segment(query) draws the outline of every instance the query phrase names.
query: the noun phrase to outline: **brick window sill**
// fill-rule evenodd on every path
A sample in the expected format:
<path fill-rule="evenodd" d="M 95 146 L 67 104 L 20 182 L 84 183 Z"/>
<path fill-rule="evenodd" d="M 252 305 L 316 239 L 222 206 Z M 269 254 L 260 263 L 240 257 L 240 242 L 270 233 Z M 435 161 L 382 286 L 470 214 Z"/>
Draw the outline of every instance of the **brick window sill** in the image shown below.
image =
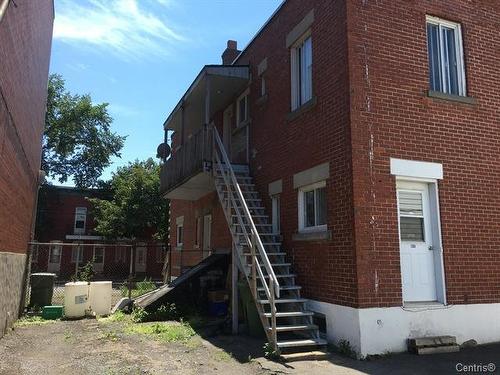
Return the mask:
<path fill-rule="evenodd" d="M 314 96 L 310 100 L 291 112 L 287 114 L 287 121 L 292 121 L 299 117 L 304 113 L 307 112 L 315 107 L 317 103 L 317 98 L 318 97 Z"/>
<path fill-rule="evenodd" d="M 328 241 L 332 239 L 332 234 L 330 230 L 325 230 L 327 231 L 306 232 L 302 232 L 296 233 L 292 235 L 292 241 Z"/>
<path fill-rule="evenodd" d="M 461 103 L 466 104 L 473 105 L 477 103 L 476 99 L 472 97 L 455 95 L 443 93 L 438 91 L 428 90 L 427 92 L 427 96 L 431 98 Z"/>

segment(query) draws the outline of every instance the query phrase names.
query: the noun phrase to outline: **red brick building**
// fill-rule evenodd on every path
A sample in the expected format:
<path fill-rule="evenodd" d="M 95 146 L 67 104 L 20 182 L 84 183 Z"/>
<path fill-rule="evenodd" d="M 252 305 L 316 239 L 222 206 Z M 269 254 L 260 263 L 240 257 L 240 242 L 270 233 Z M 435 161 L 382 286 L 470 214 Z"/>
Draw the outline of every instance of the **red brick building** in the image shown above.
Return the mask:
<path fill-rule="evenodd" d="M 231 41 L 223 55 L 223 65 L 206 65 L 166 120 L 163 128 L 172 132 L 173 154 L 162 167 L 162 191 L 171 201 L 171 241 L 174 273 L 180 271 L 174 261 L 184 250 L 197 249 L 217 251 L 233 249 L 233 259 L 250 284 L 257 278 L 256 303 L 271 341 L 278 340 L 278 347 L 324 344 L 323 337 L 334 343 L 346 339 L 360 356 L 405 350 L 408 337 L 455 335 L 458 343 L 474 338 L 480 343 L 500 341 L 500 326 L 496 323 L 500 309 L 500 164 L 496 161 L 500 145 L 500 39 L 498 35 L 500 3 L 484 0 L 447 2 L 291 0 L 284 2 L 242 52 Z M 253 221 L 273 270 L 261 252 L 257 259 L 265 270 L 261 276 L 252 274 L 248 243 L 259 244 L 243 232 L 251 230 Z M 269 305 L 274 306 L 261 278 L 277 280 L 282 291 L 276 301 L 278 330 L 274 330 Z M 280 341 L 280 331 L 307 331 L 310 340 Z M 243 206 L 248 205 L 251 221 Z M 223 161 L 226 153 L 231 166 Z"/>
<path fill-rule="evenodd" d="M 145 234 L 144 238 L 138 239 L 132 241 L 127 239 L 111 241 L 99 235 L 95 231 L 96 224 L 92 215 L 92 204 L 88 198 L 111 199 L 109 191 L 98 189 L 88 189 L 71 187 L 44 185 L 40 190 L 39 196 L 35 240 L 42 244 L 33 246 L 31 272 L 53 272 L 57 274 L 59 280 L 68 280 L 75 272 L 77 268 L 88 263 L 92 262 L 96 278 L 118 280 L 123 280 L 127 278 L 131 271 L 138 279 L 149 278 L 157 280 L 161 279 L 166 250 L 165 244 L 152 240 L 152 234 Z"/>
<path fill-rule="evenodd" d="M 32 237 L 32 230 L 34 222 L 34 210 L 39 179 L 41 148 L 41 139 L 44 123 L 48 74 L 54 13 L 53 0 L 42 0 L 38 1 L 20 0 L 15 2 L 2 0 L 0 6 L 0 171 L 0 338 L 18 315 L 27 262 L 28 243 Z"/>

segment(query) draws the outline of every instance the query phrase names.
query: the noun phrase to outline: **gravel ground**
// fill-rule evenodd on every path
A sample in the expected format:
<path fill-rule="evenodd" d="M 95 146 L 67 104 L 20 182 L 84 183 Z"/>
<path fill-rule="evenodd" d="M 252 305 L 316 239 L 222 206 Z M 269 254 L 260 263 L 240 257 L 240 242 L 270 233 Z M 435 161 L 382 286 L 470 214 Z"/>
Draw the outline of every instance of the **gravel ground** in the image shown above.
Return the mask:
<path fill-rule="evenodd" d="M 103 320 L 84 319 L 76 321 L 60 321 L 39 325 L 18 326 L 0 340 L 0 375 L 81 375 L 86 374 L 103 375 L 196 374 L 240 375 L 301 374 L 321 375 L 344 374 L 442 374 L 475 373 L 466 371 L 459 365 L 494 364 L 485 373 L 499 373 L 500 359 L 500 344 L 487 345 L 464 349 L 459 352 L 439 355 L 418 356 L 405 353 L 387 356 L 372 361 L 358 361 L 332 354 L 328 360 L 294 362 L 286 364 L 269 361 L 263 357 L 262 349 L 263 341 L 243 336 L 214 336 L 206 340 L 197 335 L 185 342 L 166 342 L 138 333 L 130 333 L 125 322 L 107 322 Z"/>

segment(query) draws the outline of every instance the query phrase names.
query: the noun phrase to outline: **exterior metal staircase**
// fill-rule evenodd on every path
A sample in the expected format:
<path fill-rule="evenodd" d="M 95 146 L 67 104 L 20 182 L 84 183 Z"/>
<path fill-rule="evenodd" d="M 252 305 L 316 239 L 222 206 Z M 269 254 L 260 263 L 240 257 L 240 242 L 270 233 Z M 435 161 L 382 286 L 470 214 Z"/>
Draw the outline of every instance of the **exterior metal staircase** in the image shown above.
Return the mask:
<path fill-rule="evenodd" d="M 216 128 L 212 126 L 214 144 L 212 170 L 219 199 L 224 210 L 226 219 L 231 231 L 233 243 L 233 252 L 236 256 L 239 268 L 246 277 L 266 334 L 268 341 L 276 352 L 307 352 L 327 344 L 326 340 L 320 338 L 318 327 L 313 324 L 313 312 L 306 310 L 306 300 L 300 296 L 301 287 L 295 284 L 296 275 L 291 272 L 291 263 L 286 263 L 286 253 L 282 251 L 280 235 L 272 232 L 272 225 L 249 173 L 248 166 L 236 166 L 231 164 Z"/>

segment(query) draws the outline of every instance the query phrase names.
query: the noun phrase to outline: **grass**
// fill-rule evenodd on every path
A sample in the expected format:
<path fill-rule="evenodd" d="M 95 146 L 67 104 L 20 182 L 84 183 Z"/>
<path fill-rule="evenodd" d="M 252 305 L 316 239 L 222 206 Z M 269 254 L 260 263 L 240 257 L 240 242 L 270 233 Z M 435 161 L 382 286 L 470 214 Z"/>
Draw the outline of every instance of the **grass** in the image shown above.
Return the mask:
<path fill-rule="evenodd" d="M 144 323 L 133 323 L 128 325 L 124 330 L 128 333 L 134 333 L 146 335 L 165 342 L 187 342 L 197 334 L 189 324 L 172 321 L 168 322 Z"/>
<path fill-rule="evenodd" d="M 146 293 L 155 289 L 156 289 L 156 287 L 155 283 L 148 279 L 144 279 L 144 280 L 136 283 L 135 287 L 131 291 L 131 298 L 135 298 Z M 122 296 L 124 297 L 128 297 L 128 287 L 125 285 L 120 288 Z"/>
<path fill-rule="evenodd" d="M 58 321 L 59 320 L 46 320 L 39 316 L 25 316 L 16 321 L 14 327 L 18 327 L 33 326 L 48 324 Z"/>
<path fill-rule="evenodd" d="M 98 321 L 103 323 L 122 322 L 129 320 L 129 316 L 124 313 L 121 311 L 117 311 L 116 313 L 109 315 L 105 317 L 97 317 Z"/>

